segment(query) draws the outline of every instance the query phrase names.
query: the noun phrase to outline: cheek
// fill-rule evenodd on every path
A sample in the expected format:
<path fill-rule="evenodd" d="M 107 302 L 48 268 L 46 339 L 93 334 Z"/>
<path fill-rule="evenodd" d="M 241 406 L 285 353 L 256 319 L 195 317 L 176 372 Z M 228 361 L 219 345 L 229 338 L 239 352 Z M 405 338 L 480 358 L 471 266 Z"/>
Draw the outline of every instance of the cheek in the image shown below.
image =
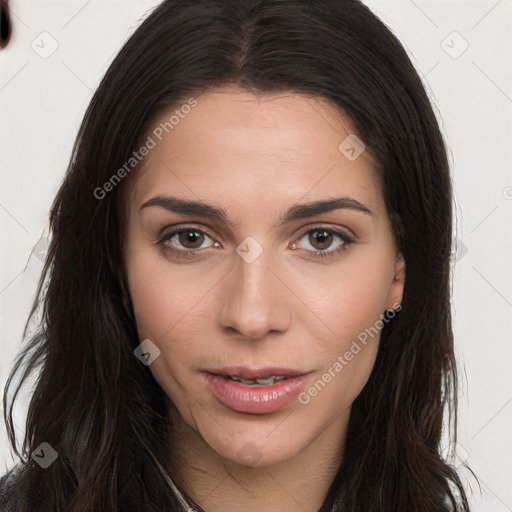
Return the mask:
<path fill-rule="evenodd" d="M 321 320 L 324 325 L 324 331 L 328 328 L 334 338 L 346 340 L 352 337 L 357 337 L 360 332 L 374 324 L 385 310 L 389 292 L 393 278 L 393 268 L 388 262 L 389 258 L 384 258 L 377 262 L 367 262 L 362 259 L 354 258 L 345 264 L 329 270 L 308 275 L 301 278 L 302 285 L 298 294 L 316 315 L 309 315 L 309 324 L 315 321 L 315 317 Z"/>
<path fill-rule="evenodd" d="M 180 268 L 170 264 L 161 256 L 155 256 L 153 250 L 132 252 L 127 259 L 127 272 L 130 294 L 132 299 L 139 340 L 150 339 L 160 349 L 161 354 L 149 367 L 157 381 L 171 395 L 177 396 L 183 394 L 182 386 L 188 382 L 187 376 L 192 362 L 203 360 L 206 352 L 211 351 L 207 334 L 212 332 L 212 319 L 215 303 L 211 303 L 211 295 L 215 294 L 219 281 L 219 273 L 211 271 L 184 266 Z"/>
<path fill-rule="evenodd" d="M 184 286 L 183 277 L 179 271 L 169 272 L 169 266 L 157 261 L 148 254 L 144 255 L 139 253 L 136 258 L 132 258 L 127 266 L 129 287 L 140 341 L 150 339 L 160 350 L 160 355 L 149 365 L 149 370 L 160 386 L 172 400 L 184 417 L 191 421 L 189 410 L 195 402 L 193 396 L 198 395 L 193 389 L 189 389 L 187 376 L 189 369 L 186 361 L 201 356 L 201 344 L 194 341 L 205 338 L 200 334 L 201 325 L 194 316 L 194 306 L 205 292 L 188 286 Z"/>
<path fill-rule="evenodd" d="M 154 249 L 128 253 L 126 265 L 130 296 L 132 300 L 139 336 L 160 339 L 164 339 L 195 305 L 203 293 L 208 280 L 195 280 L 192 287 L 191 276 L 187 276 L 185 269 L 173 267 Z"/>
<path fill-rule="evenodd" d="M 310 339 L 315 339 L 315 351 L 321 367 L 312 384 L 310 397 L 313 410 L 328 403 L 334 412 L 346 409 L 358 395 L 366 383 L 372 371 L 378 350 L 381 330 L 384 325 L 382 318 L 393 275 L 392 269 L 387 258 L 382 258 L 378 265 L 374 262 L 351 260 L 344 269 L 339 268 L 331 274 L 316 275 L 316 279 L 308 278 L 303 280 L 304 285 L 300 292 L 311 311 L 304 309 L 300 322 L 308 328 Z M 318 395 L 324 398 L 312 399 Z"/>
<path fill-rule="evenodd" d="M 226 283 L 230 276 L 222 278 L 222 269 L 200 265 L 175 267 L 160 256 L 155 256 L 153 250 L 133 252 L 127 260 L 128 281 L 140 339 L 150 338 L 166 345 L 168 349 L 181 350 L 183 345 L 172 340 L 187 338 L 188 351 L 194 350 L 194 340 L 203 339 L 209 328 L 214 328 L 216 311 L 236 292 Z M 284 276 L 286 282 L 292 283 L 293 291 L 286 306 L 292 315 L 297 317 L 299 329 L 306 329 L 319 340 L 329 338 L 324 347 L 318 346 L 319 351 L 331 352 L 342 349 L 340 339 L 345 344 L 376 322 L 384 311 L 392 273 L 386 262 L 388 258 L 370 261 L 353 256 L 341 265 L 326 267 L 310 265 L 304 269 L 281 268 L 275 270 Z"/>
<path fill-rule="evenodd" d="M 376 299 L 371 287 L 354 289 L 341 287 L 330 301 L 325 301 L 323 310 L 318 310 L 324 324 L 328 325 L 330 333 L 325 336 L 316 336 L 314 349 L 312 353 L 318 362 L 318 370 L 302 396 L 301 403 L 308 406 L 310 415 L 317 416 L 326 422 L 348 410 L 364 387 L 372 371 L 378 350 L 382 323 L 381 317 L 382 313 L 381 307 L 382 301 Z M 314 336 L 314 331 L 310 328 L 310 336 Z"/>
<path fill-rule="evenodd" d="M 156 378 L 158 374 L 172 375 L 181 381 L 180 375 L 185 371 L 187 360 L 194 360 L 201 356 L 201 348 L 206 346 L 198 341 L 205 339 L 205 327 L 194 314 L 194 304 L 198 302 L 189 297 L 185 300 L 186 293 L 177 293 L 178 287 L 168 287 L 161 283 L 157 283 L 152 286 L 148 284 L 133 288 L 133 301 L 139 339 L 143 340 L 148 338 L 157 345 L 161 352 L 161 356 L 149 367 Z"/>

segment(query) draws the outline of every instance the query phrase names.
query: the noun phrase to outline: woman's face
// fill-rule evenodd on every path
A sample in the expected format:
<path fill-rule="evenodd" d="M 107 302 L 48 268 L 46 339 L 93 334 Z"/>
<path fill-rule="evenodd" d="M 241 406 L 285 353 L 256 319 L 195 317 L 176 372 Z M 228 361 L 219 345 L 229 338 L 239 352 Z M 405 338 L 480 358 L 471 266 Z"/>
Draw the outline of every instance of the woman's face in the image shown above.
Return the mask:
<path fill-rule="evenodd" d="M 240 89 L 220 89 L 196 98 L 197 106 L 180 110 L 179 122 L 153 131 L 151 148 L 129 193 L 129 220 L 125 251 L 126 270 L 140 341 L 150 340 L 150 370 L 175 407 L 172 412 L 205 450 L 230 461 L 249 466 L 264 466 L 283 462 L 314 448 L 323 438 L 338 444 L 343 439 L 352 403 L 367 382 L 377 354 L 382 312 L 400 305 L 404 281 L 403 262 L 394 245 L 390 223 L 369 153 L 351 137 L 352 127 L 327 104 L 313 98 L 292 93 L 260 98 Z M 160 120 L 164 124 L 173 113 L 166 113 Z"/>

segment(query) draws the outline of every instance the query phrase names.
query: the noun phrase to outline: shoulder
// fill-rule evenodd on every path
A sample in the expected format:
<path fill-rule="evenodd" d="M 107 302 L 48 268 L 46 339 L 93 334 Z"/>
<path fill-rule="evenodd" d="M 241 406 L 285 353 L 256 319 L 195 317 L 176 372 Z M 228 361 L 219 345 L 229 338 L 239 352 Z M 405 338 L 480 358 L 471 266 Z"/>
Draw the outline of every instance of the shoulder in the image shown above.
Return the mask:
<path fill-rule="evenodd" d="M 49 494 L 46 488 L 48 482 L 48 478 L 41 478 L 41 473 L 30 471 L 31 467 L 30 463 L 19 463 L 0 478 L 0 512 L 18 512 L 27 510 L 40 512 L 53 510 L 52 500 L 49 499 Z"/>
<path fill-rule="evenodd" d="M 23 485 L 22 481 L 24 466 L 19 464 L 0 477 L 0 512 L 15 512 L 17 503 L 18 506 L 23 496 Z"/>

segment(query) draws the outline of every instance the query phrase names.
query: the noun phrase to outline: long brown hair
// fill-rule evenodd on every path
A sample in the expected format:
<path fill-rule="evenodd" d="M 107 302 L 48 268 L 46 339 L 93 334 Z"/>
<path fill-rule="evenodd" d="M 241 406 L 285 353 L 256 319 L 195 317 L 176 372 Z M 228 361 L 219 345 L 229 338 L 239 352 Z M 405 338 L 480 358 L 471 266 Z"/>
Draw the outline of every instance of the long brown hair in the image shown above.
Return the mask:
<path fill-rule="evenodd" d="M 165 413 L 165 393 L 133 353 L 139 342 L 123 269 L 122 248 L 126 226 L 120 185 L 109 187 L 108 193 L 98 193 L 142 144 L 152 124 L 161 114 L 213 88 L 234 84 L 259 93 L 300 92 L 325 99 L 348 115 L 361 138 L 374 157 L 397 244 L 406 261 L 407 275 L 401 312 L 382 329 L 380 348 L 371 378 L 353 405 L 345 453 L 322 510 L 350 512 L 438 512 L 470 510 L 457 472 L 440 457 L 443 415 L 449 413 L 452 438 L 456 440 L 457 380 L 451 320 L 452 187 L 445 145 L 424 87 L 400 42 L 374 14 L 358 0 L 166 0 L 143 22 L 116 57 L 94 95 L 77 136 L 69 168 L 50 212 L 51 242 L 34 305 L 43 309 L 43 323 L 21 352 L 5 388 L 4 413 L 11 444 L 24 465 L 25 498 L 18 511 L 184 511 L 158 467 L 160 463 L 172 476 L 178 469 L 164 441 L 171 428 Z M 35 370 L 40 372 L 28 411 L 25 438 L 18 453 L 11 413 L 22 383 Z M 59 454 L 47 470 L 36 465 L 30 455 L 44 441 Z M 19 379 L 11 401 L 6 394 Z M 46 498 L 37 503 L 36 493 Z"/>

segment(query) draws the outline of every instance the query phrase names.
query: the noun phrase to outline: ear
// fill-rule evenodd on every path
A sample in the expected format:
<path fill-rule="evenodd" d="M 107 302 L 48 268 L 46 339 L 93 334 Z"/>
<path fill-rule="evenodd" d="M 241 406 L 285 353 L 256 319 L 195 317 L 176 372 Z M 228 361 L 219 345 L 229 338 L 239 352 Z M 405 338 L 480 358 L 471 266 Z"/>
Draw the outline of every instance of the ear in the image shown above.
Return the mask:
<path fill-rule="evenodd" d="M 393 281 L 390 288 L 386 305 L 386 310 L 396 310 L 398 306 L 402 303 L 404 285 L 405 283 L 406 267 L 404 258 L 403 258 L 402 254 L 398 254 L 395 260 L 394 271 L 394 276 Z"/>

